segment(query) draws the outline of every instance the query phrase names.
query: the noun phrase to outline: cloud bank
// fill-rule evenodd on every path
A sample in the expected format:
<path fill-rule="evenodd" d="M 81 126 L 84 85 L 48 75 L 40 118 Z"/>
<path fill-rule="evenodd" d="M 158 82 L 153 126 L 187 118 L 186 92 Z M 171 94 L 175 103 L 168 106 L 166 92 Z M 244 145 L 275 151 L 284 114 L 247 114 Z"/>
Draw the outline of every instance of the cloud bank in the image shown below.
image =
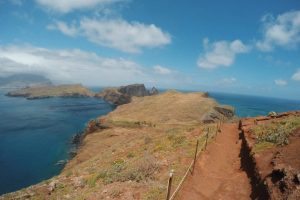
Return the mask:
<path fill-rule="evenodd" d="M 0 76 L 6 76 L 21 73 L 26 73 L 42 75 L 57 83 L 81 83 L 90 86 L 115 86 L 134 83 L 146 83 L 144 84 L 166 87 L 175 87 L 184 84 L 184 80 L 189 80 L 184 75 L 175 73 L 173 74 L 173 70 L 158 65 L 151 68 L 144 67 L 137 63 L 127 59 L 102 57 L 94 53 L 80 50 L 78 49 L 63 49 L 53 50 L 27 45 L 11 45 L 7 46 L 0 46 L 0 62 L 1 66 L 0 71 Z"/>
<path fill-rule="evenodd" d="M 233 64 L 235 60 L 237 54 L 240 54 L 248 52 L 251 49 L 243 43 L 243 42 L 239 40 L 235 40 L 231 42 L 229 41 L 224 41 L 226 40 L 210 43 L 208 39 L 207 38 L 203 40 L 204 52 L 199 58 L 197 64 L 200 68 L 209 69 L 214 69 L 220 67 L 227 67 Z"/>
<path fill-rule="evenodd" d="M 68 25 L 62 21 L 58 21 L 55 23 L 47 26 L 48 29 L 55 29 L 61 31 L 63 34 L 74 37 L 75 36 L 80 35 L 87 38 L 90 42 L 98 44 L 98 45 L 120 50 L 124 52 L 133 53 L 137 53 L 141 52 L 143 48 L 151 48 L 160 47 L 171 43 L 171 37 L 168 33 L 161 30 L 160 28 L 153 24 L 149 25 L 137 22 L 128 22 L 122 19 L 98 19 L 82 18 L 78 25 Z"/>
<path fill-rule="evenodd" d="M 277 46 L 287 48 L 295 48 L 300 42 L 300 11 L 293 11 L 287 12 L 282 14 L 275 17 L 269 14 L 264 16 L 262 19 L 263 25 L 263 39 L 256 43 L 257 48 L 262 51 L 272 51 Z"/>
<path fill-rule="evenodd" d="M 119 0 L 36 0 L 37 3 L 42 6 L 50 10 L 62 13 L 66 13 L 74 11 L 74 10 L 91 9 L 95 8 L 96 6 L 105 5 L 117 2 Z"/>

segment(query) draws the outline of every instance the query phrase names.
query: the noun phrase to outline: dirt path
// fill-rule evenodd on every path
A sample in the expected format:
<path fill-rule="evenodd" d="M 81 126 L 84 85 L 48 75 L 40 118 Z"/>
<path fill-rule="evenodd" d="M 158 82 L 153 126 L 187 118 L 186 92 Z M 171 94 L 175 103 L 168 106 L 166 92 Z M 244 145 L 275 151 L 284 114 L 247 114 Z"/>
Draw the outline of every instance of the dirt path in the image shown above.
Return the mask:
<path fill-rule="evenodd" d="M 246 173 L 240 169 L 241 165 L 239 154 L 241 149 L 241 140 L 239 140 L 238 124 L 223 124 L 221 132 L 216 139 L 217 140 L 210 143 L 206 151 L 201 155 L 196 164 L 194 175 L 188 177 L 179 193 L 177 199 L 184 200 L 210 200 L 214 199 L 231 200 L 236 199 L 241 200 L 246 199 L 250 199 L 251 189 L 251 185 Z"/>

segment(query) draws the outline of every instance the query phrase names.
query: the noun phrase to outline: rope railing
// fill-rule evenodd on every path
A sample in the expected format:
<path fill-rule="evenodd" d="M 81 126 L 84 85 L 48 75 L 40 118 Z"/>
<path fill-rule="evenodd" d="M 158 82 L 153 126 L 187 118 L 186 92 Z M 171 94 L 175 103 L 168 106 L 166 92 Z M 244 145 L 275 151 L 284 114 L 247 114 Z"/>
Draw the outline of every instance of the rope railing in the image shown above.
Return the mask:
<path fill-rule="evenodd" d="M 198 151 L 199 145 L 199 138 L 197 139 L 196 144 L 195 152 L 194 157 L 189 166 L 187 170 L 174 191 L 171 196 L 172 185 L 174 174 L 174 170 L 172 169 L 169 176 L 168 183 L 166 200 L 174 200 L 176 196 L 181 188 L 184 182 L 190 173 L 193 176 L 196 163 L 197 159 L 201 153 L 202 152 L 206 150 L 209 138 L 211 128 L 210 130 L 209 126 L 206 131 L 204 147 L 203 145 L 201 149 L 200 147 L 200 151 Z M 212 137 L 212 138 L 216 138 L 219 132 L 220 134 L 221 130 L 221 126 L 225 117 L 222 116 L 221 120 L 218 121 L 216 125 L 217 126 L 216 129 L 215 133 Z"/>

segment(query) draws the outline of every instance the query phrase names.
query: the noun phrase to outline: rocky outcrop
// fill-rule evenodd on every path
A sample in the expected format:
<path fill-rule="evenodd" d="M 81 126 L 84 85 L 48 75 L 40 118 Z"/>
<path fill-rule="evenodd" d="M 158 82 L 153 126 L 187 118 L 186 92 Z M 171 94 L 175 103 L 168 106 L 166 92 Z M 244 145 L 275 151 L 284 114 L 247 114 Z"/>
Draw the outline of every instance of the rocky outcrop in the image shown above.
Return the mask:
<path fill-rule="evenodd" d="M 159 92 L 155 87 L 151 87 L 153 88 L 149 91 L 149 95 L 155 95 L 159 94 Z"/>
<path fill-rule="evenodd" d="M 225 106 L 220 105 L 213 107 L 202 119 L 202 121 L 205 123 L 214 123 L 220 120 L 228 120 L 234 118 L 235 114 L 234 108 L 230 106 Z"/>
<path fill-rule="evenodd" d="M 145 84 L 131 84 L 133 85 L 122 86 L 118 88 L 118 92 L 122 93 L 122 94 L 130 96 L 130 97 L 135 96 L 140 97 L 147 96 L 149 94 L 144 85 Z"/>
<path fill-rule="evenodd" d="M 145 96 L 154 95 L 158 94 L 158 90 L 154 87 L 149 91 L 147 91 L 144 85 L 145 84 L 131 84 L 133 85 L 122 86 L 118 88 L 108 88 L 99 93 L 95 95 L 95 97 L 104 99 L 105 100 L 115 105 L 119 105 L 126 104 L 130 102 L 131 102 L 131 98 L 134 96 L 141 97 Z"/>
<path fill-rule="evenodd" d="M 72 85 L 66 85 L 50 86 L 46 86 L 28 87 L 7 93 L 7 96 L 16 97 L 24 97 L 31 100 L 36 99 L 41 99 L 53 97 L 93 97 L 94 95 L 90 90 L 86 88 L 79 84 L 76 84 Z"/>

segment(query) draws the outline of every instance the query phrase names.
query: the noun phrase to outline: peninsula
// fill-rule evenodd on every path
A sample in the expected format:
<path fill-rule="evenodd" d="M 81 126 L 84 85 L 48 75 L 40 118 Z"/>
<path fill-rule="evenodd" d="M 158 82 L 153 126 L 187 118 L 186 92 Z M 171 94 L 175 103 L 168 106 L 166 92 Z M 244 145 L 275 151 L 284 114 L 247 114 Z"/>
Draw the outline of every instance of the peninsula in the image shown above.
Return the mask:
<path fill-rule="evenodd" d="M 81 146 L 77 154 L 65 167 L 61 174 L 43 182 L 16 192 L 4 195 L 0 199 L 24 198 L 39 199 L 104 199 L 108 198 L 117 199 L 161 199 L 165 197 L 166 185 L 170 168 L 174 168 L 178 177 L 183 176 L 192 158 L 197 138 L 201 138 L 201 146 L 205 142 L 204 132 L 209 126 L 211 131 L 216 131 L 214 123 L 221 119 L 228 120 L 234 120 L 234 111 L 232 107 L 219 105 L 215 100 L 200 92 L 194 93 L 181 93 L 173 90 L 156 95 L 137 97 L 133 97 L 130 103 L 118 106 L 116 110 L 106 116 L 90 121 L 87 126 Z M 180 180 L 176 179 L 175 184 Z"/>
<path fill-rule="evenodd" d="M 52 85 L 42 86 L 28 87 L 7 93 L 7 96 L 16 97 L 24 97 L 28 99 L 41 99 L 53 97 L 93 97 L 94 95 L 95 94 L 88 89 L 84 87 L 80 84 L 74 84 L 72 85 L 60 85 L 56 86 Z"/>

